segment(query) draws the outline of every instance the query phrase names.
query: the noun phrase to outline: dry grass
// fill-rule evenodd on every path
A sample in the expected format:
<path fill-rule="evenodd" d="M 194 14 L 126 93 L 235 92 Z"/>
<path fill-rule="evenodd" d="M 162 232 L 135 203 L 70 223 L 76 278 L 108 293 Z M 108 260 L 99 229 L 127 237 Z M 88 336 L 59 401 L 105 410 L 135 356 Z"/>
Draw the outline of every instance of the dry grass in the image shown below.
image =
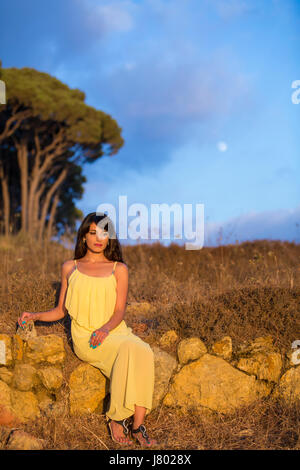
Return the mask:
<path fill-rule="evenodd" d="M 151 345 L 157 344 L 160 335 L 169 329 L 175 329 L 181 338 L 197 335 L 210 347 L 217 340 L 226 335 L 232 336 L 234 354 L 241 343 L 263 335 L 273 335 L 276 344 L 284 354 L 290 352 L 293 340 L 300 339 L 299 316 L 300 284 L 300 244 L 262 240 L 254 242 L 188 251 L 174 244 L 168 247 L 158 244 L 123 248 L 124 259 L 129 268 L 129 286 L 128 303 L 136 301 L 149 301 L 153 306 L 153 314 L 151 318 L 126 317 L 127 324 Z M 160 442 L 159 449 L 293 449 L 299 447 L 299 425 L 300 411 L 298 406 L 290 406 L 269 397 L 228 416 L 217 415 L 213 418 L 197 414 L 182 416 L 174 409 L 163 406 L 153 411 L 147 418 L 146 423 L 149 434 Z M 61 263 L 73 256 L 72 252 L 53 242 L 40 246 L 24 238 L 18 237 L 0 238 L 0 298 L 1 302 L 0 333 L 14 334 L 18 316 L 24 311 L 40 312 L 52 309 L 56 304 L 59 296 Z M 102 412 L 80 417 L 69 417 L 67 410 L 61 418 L 43 416 L 37 421 L 24 425 L 24 430 L 45 440 L 46 449 L 110 449 L 121 448 L 110 439 Z M 80 361 L 72 351 L 69 318 L 52 323 L 36 323 L 38 335 L 53 333 L 63 336 L 68 358 L 64 370 L 65 384 L 62 391 L 62 399 L 67 404 L 69 374 Z M 139 322 L 146 322 L 149 328 L 144 332 L 138 329 Z M 172 354 L 176 354 L 176 346 L 167 350 Z"/>

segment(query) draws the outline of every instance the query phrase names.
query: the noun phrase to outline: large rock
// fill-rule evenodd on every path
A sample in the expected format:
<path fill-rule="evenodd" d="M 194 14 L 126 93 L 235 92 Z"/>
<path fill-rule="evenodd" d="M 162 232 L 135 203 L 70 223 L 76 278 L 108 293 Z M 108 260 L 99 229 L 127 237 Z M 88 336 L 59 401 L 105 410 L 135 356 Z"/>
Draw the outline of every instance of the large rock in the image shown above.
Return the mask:
<path fill-rule="evenodd" d="M 12 350 L 12 346 L 11 337 L 8 335 L 4 334 L 0 334 L 0 365 L 10 366 L 13 362 Z"/>
<path fill-rule="evenodd" d="M 159 345 L 163 347 L 167 347 L 171 346 L 177 342 L 178 338 L 178 336 L 175 330 L 168 330 L 167 332 L 162 335 L 159 341 Z"/>
<path fill-rule="evenodd" d="M 260 337 L 251 342 L 249 346 L 243 348 L 239 355 L 239 359 L 236 365 L 237 368 L 257 377 L 258 379 L 273 382 L 278 382 L 282 368 L 282 358 L 280 353 L 276 351 L 273 345 L 273 339 L 270 335 L 265 337 Z"/>
<path fill-rule="evenodd" d="M 13 377 L 13 372 L 9 369 L 6 367 L 0 367 L 0 380 L 4 382 L 9 385 L 12 383 Z"/>
<path fill-rule="evenodd" d="M 33 364 L 46 362 L 52 364 L 58 364 L 62 363 L 65 359 L 66 354 L 64 348 L 63 339 L 55 334 L 48 334 L 50 335 L 41 336 L 27 340 L 25 355 L 25 360 Z"/>
<path fill-rule="evenodd" d="M 11 398 L 12 408 L 14 413 L 20 421 L 24 423 L 28 421 L 33 420 L 40 417 L 40 410 L 38 405 L 38 401 L 36 396 L 33 392 L 29 391 L 22 391 L 11 389 Z"/>
<path fill-rule="evenodd" d="M 187 412 L 191 409 L 195 409 L 201 411 L 204 407 L 214 411 L 225 413 L 229 413 L 241 406 L 249 404 L 258 398 L 266 396 L 271 392 L 271 387 L 264 382 L 256 380 L 254 376 L 250 376 L 236 369 L 223 359 L 209 354 L 204 354 L 200 359 L 182 367 L 182 369 L 175 375 L 171 385 L 163 403 L 168 406 L 180 407 L 182 411 Z"/>
<path fill-rule="evenodd" d="M 21 391 L 30 391 L 35 386 L 39 383 L 37 373 L 37 369 L 33 366 L 29 364 L 16 364 L 14 369 L 12 385 L 16 388 Z"/>
<path fill-rule="evenodd" d="M 12 409 L 11 390 L 9 386 L 4 382 L 0 380 L 0 425 L 4 425 L 6 426 L 13 425 L 19 423 L 19 421 L 16 416 Z"/>
<path fill-rule="evenodd" d="M 13 361 L 16 363 L 18 363 L 22 361 L 23 359 L 25 347 L 25 343 L 22 339 L 18 334 L 16 334 L 12 336 L 12 349 Z"/>
<path fill-rule="evenodd" d="M 232 340 L 230 336 L 224 336 L 222 339 L 214 343 L 212 347 L 212 354 L 221 357 L 226 360 L 230 360 L 232 356 Z"/>
<path fill-rule="evenodd" d="M 272 395 L 274 398 L 277 397 L 283 398 L 286 402 L 290 404 L 294 403 L 298 401 L 300 404 L 300 366 L 296 366 L 298 367 L 293 367 L 286 371 L 282 376 L 279 383 L 274 390 Z"/>
<path fill-rule="evenodd" d="M 44 440 L 42 440 L 32 436 L 29 434 L 21 430 L 15 430 L 10 436 L 8 441 L 7 448 L 7 449 L 14 450 L 42 450 L 43 448 Z"/>
<path fill-rule="evenodd" d="M 204 343 L 197 337 L 193 337 L 184 339 L 179 343 L 177 348 L 177 352 L 179 363 L 183 365 L 188 363 L 188 362 L 196 360 L 202 356 L 203 354 L 207 353 L 207 349 Z"/>
<path fill-rule="evenodd" d="M 80 415 L 94 412 L 98 407 L 102 405 L 106 395 L 106 384 L 107 380 L 100 370 L 86 363 L 80 365 L 72 372 L 69 380 L 70 394 L 70 415 Z"/>
<path fill-rule="evenodd" d="M 43 384 L 47 390 L 52 391 L 58 390 L 61 386 L 63 381 L 63 375 L 61 369 L 58 368 L 54 366 L 47 366 L 49 367 L 44 367 L 38 371 L 38 374 Z"/>
<path fill-rule="evenodd" d="M 155 346 L 152 346 L 152 348 L 154 355 L 155 380 L 154 381 L 154 389 L 152 405 L 152 409 L 155 409 L 160 403 L 167 392 L 170 379 L 177 366 L 177 362 L 175 358 L 166 352 Z"/>

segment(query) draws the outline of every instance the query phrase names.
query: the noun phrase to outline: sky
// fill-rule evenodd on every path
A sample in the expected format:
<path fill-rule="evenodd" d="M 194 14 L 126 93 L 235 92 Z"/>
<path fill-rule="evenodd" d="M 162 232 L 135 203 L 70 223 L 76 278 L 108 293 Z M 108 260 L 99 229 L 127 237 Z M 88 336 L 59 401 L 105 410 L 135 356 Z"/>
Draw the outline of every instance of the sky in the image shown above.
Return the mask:
<path fill-rule="evenodd" d="M 75 204 L 85 215 L 98 209 L 100 204 L 111 204 L 120 215 L 120 198 L 126 198 L 128 221 L 134 221 L 134 203 L 146 209 L 150 228 L 153 206 L 164 204 L 170 209 L 174 203 L 184 215 L 185 204 L 192 208 L 190 223 L 196 232 L 196 205 L 203 205 L 201 224 L 204 247 L 262 239 L 300 242 L 300 160 L 299 156 L 300 82 L 292 89 L 292 83 L 300 79 L 300 0 L 25 0 L 0 0 L 0 57 L 3 67 L 31 67 L 54 76 L 70 87 L 85 91 L 86 103 L 111 115 L 121 128 L 125 144 L 116 155 L 103 157 L 95 163 L 83 166 L 86 179 L 84 197 Z M 181 244 L 187 240 L 172 233 L 170 239 L 160 241 L 167 245 L 172 241 Z M 124 243 L 136 243 L 136 240 L 124 239 Z M 160 230 L 163 226 L 162 219 L 158 224 Z"/>

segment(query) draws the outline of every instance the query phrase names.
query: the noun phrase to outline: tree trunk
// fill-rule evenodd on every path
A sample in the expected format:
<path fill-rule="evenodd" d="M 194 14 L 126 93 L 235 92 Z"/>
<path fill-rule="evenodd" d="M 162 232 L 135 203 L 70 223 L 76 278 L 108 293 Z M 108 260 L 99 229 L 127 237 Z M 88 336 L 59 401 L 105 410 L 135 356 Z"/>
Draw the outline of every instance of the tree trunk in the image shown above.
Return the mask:
<path fill-rule="evenodd" d="M 46 221 L 46 217 L 48 212 L 51 199 L 53 195 L 57 189 L 66 177 L 67 175 L 68 169 L 64 168 L 58 178 L 53 185 L 52 185 L 47 194 L 44 201 L 40 219 L 39 224 L 39 233 L 38 237 L 41 241 L 44 229 L 44 228 Z"/>
<path fill-rule="evenodd" d="M 4 173 L 3 164 L 0 160 L 0 173 L 1 185 L 3 201 L 3 205 L 4 225 L 4 232 L 7 237 L 9 234 L 10 208 L 10 199 L 9 192 L 8 179 L 8 175 Z"/>
<path fill-rule="evenodd" d="M 52 240 L 51 239 L 53 227 L 55 216 L 56 211 L 59 200 L 60 191 L 58 191 L 55 195 L 53 199 L 52 205 L 51 207 L 50 214 L 47 226 L 47 232 L 46 236 L 48 241 Z"/>
<path fill-rule="evenodd" d="M 27 219 L 28 211 L 28 163 L 27 146 L 25 141 L 18 142 L 14 138 L 14 143 L 17 150 L 17 154 L 18 162 L 20 170 L 20 175 L 21 197 L 21 230 L 26 233 L 28 229 L 28 223 Z"/>

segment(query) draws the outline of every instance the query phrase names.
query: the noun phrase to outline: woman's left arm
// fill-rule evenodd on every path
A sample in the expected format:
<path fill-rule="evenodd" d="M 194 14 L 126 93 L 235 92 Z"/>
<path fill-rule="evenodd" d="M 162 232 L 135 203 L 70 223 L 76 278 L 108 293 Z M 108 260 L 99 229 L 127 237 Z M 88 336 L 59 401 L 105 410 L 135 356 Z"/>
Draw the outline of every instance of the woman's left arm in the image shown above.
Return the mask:
<path fill-rule="evenodd" d="M 118 262 L 117 269 L 115 272 L 117 282 L 116 293 L 116 301 L 114 313 L 108 322 L 105 323 L 102 327 L 95 331 L 91 337 L 90 342 L 93 346 L 98 345 L 100 340 L 101 343 L 111 330 L 117 327 L 123 319 L 125 314 L 127 297 L 128 289 L 128 269 L 126 265 Z"/>

